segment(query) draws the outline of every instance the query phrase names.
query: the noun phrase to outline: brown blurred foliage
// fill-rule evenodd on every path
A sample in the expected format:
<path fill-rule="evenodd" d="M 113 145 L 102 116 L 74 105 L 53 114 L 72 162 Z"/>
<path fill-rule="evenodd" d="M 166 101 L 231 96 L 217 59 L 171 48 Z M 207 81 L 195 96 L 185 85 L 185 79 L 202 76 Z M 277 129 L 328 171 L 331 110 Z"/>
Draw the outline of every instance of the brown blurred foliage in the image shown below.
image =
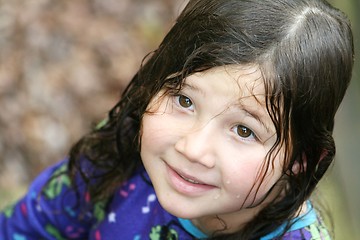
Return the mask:
<path fill-rule="evenodd" d="M 0 1 L 0 208 L 2 199 L 17 189 L 20 191 L 44 167 L 63 158 L 73 143 L 77 140 L 97 121 L 104 117 L 106 113 L 117 101 L 122 90 L 140 65 L 145 54 L 156 48 L 186 1 L 170 0 L 61 0 L 12 0 L 10 1 Z"/>

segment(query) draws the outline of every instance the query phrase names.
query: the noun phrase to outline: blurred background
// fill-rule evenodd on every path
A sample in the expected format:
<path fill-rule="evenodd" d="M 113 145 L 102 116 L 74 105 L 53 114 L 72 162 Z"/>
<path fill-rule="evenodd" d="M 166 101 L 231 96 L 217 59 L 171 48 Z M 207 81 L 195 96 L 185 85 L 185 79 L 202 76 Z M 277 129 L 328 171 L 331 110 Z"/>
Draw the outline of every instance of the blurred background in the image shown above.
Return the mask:
<path fill-rule="evenodd" d="M 0 209 L 23 195 L 29 183 L 45 167 L 65 157 L 71 145 L 106 115 L 107 111 L 116 103 L 123 89 L 136 71 L 145 55 L 155 49 L 171 26 L 187 0 L 25 0 L 0 1 Z M 353 81 L 336 118 L 335 136 L 337 147 L 337 155 L 335 163 L 321 184 L 320 191 L 331 212 L 334 223 L 336 239 L 360 239 L 360 209 L 358 205 L 360 198 L 360 161 L 358 152 L 360 145 L 360 63 L 356 60 Z M 360 56 L 360 0 L 330 0 L 332 4 L 344 11 L 352 21 L 357 55 Z"/>

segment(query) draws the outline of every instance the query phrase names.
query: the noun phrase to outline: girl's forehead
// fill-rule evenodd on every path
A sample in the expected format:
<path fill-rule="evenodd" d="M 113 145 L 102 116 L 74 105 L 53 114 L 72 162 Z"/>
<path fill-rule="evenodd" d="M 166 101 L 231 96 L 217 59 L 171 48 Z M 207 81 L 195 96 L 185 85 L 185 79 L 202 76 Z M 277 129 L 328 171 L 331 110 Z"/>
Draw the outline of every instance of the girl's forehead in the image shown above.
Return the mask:
<path fill-rule="evenodd" d="M 207 89 L 215 89 L 219 92 L 221 92 L 225 95 L 230 94 L 236 98 L 242 101 L 249 97 L 254 97 L 260 102 L 264 102 L 265 90 L 264 83 L 260 69 L 257 65 L 227 65 L 223 66 L 215 67 L 205 71 L 196 73 L 192 75 L 185 79 L 184 85 L 201 92 L 205 93 Z"/>

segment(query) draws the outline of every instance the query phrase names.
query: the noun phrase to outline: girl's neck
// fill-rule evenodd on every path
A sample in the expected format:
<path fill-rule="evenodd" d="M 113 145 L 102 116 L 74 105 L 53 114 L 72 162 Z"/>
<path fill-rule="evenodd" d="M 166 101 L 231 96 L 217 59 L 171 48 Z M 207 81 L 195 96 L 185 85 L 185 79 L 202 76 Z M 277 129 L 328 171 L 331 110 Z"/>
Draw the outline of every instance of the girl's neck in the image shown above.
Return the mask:
<path fill-rule="evenodd" d="M 256 208 L 252 209 L 243 209 L 238 212 L 221 215 L 207 216 L 191 220 L 194 225 L 204 233 L 209 236 L 210 236 L 217 232 L 226 233 L 230 233 L 238 231 L 248 222 L 254 217 L 257 212 Z"/>
<path fill-rule="evenodd" d="M 222 233 L 232 233 L 241 230 L 247 223 L 253 219 L 255 215 L 259 212 L 259 208 L 251 208 L 249 209 L 243 209 L 239 212 L 231 213 L 223 215 L 207 216 L 194 219 L 191 220 L 194 225 L 200 230 L 208 236 L 211 236 L 217 232 Z M 306 203 L 305 203 L 299 208 L 297 216 L 300 216 L 304 214 L 308 211 Z"/>

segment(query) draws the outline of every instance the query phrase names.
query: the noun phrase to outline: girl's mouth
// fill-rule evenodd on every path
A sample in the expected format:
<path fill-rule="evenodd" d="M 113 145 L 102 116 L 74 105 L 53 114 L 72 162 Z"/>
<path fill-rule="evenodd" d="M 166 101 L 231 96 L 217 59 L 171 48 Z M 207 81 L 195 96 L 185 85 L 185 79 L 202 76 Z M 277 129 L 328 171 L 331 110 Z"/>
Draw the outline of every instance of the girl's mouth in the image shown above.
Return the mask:
<path fill-rule="evenodd" d="M 178 175 L 186 181 L 187 181 L 194 184 L 201 184 L 201 183 L 197 181 L 186 177 L 178 173 Z"/>
<path fill-rule="evenodd" d="M 173 189 L 182 194 L 193 196 L 197 196 L 202 194 L 207 191 L 209 191 L 216 188 L 215 186 L 207 184 L 196 178 L 188 175 L 176 170 L 167 164 L 166 163 L 166 167 L 168 175 L 169 182 Z"/>

